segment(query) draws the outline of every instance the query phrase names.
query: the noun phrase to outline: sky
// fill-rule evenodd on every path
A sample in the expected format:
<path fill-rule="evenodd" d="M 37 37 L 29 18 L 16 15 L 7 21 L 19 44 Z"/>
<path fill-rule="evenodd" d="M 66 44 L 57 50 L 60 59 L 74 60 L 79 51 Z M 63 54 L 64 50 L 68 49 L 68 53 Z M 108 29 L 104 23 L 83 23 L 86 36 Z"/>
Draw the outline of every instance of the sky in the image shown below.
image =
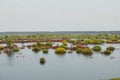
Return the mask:
<path fill-rule="evenodd" d="M 11 31 L 116 31 L 120 30 L 120 0 L 0 0 L 0 32 Z"/>

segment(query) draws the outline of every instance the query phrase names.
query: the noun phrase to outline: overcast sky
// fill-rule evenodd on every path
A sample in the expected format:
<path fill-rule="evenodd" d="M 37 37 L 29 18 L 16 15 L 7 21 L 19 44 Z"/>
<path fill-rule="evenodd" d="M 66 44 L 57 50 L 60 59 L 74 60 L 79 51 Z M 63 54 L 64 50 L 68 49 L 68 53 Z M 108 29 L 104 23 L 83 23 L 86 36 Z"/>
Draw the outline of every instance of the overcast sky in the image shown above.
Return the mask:
<path fill-rule="evenodd" d="M 120 0 L 0 0 L 0 32 L 7 31 L 97 31 L 101 30 L 99 31 L 105 30 L 103 31 L 116 30 L 120 30 Z"/>

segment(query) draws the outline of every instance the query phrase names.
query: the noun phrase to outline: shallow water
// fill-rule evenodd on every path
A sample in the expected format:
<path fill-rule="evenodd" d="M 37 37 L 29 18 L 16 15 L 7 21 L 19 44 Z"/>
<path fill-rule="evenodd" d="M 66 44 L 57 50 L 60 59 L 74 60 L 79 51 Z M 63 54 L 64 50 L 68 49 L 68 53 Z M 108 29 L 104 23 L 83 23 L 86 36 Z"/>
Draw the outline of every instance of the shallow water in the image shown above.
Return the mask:
<path fill-rule="evenodd" d="M 120 77 L 120 70 L 119 72 L 120 64 L 120 50 L 118 49 L 115 50 L 111 55 L 107 56 L 103 55 L 99 53 L 95 53 L 91 56 L 93 57 L 87 56 L 85 56 L 81 54 L 76 54 L 76 52 L 71 53 L 67 53 L 64 55 L 63 56 L 57 55 L 54 52 L 54 50 L 50 49 L 48 54 L 43 54 L 42 52 L 36 53 L 35 53 L 31 51 L 33 50 L 25 48 L 27 49 L 22 49 L 20 52 L 16 53 L 15 53 L 11 56 L 9 56 L 3 53 L 0 56 L 0 80 L 106 80 L 115 77 Z M 117 48 L 120 48 L 119 44 L 103 44 L 105 45 L 101 45 L 101 46 L 103 50 L 108 46 L 113 46 Z M 45 57 L 46 61 L 47 62 L 43 65 L 42 66 L 39 62 L 40 57 Z M 95 45 L 89 45 L 89 47 L 93 47 Z M 111 59 L 111 56 L 115 57 L 113 58 L 115 59 Z M 19 43 L 18 45 L 20 45 Z"/>

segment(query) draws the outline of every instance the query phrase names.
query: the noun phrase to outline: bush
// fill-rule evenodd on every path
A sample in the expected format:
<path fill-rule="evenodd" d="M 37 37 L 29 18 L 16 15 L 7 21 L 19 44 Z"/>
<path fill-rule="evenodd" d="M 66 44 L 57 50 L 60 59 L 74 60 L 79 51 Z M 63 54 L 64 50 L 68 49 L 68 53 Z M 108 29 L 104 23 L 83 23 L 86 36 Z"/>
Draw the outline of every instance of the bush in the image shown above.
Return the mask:
<path fill-rule="evenodd" d="M 45 58 L 43 57 L 40 58 L 40 63 L 43 64 L 46 62 Z"/>
<path fill-rule="evenodd" d="M 84 41 L 81 41 L 80 44 L 83 45 L 87 45 L 88 43 Z"/>
<path fill-rule="evenodd" d="M 40 48 L 38 47 L 33 47 L 32 51 L 37 52 L 41 51 L 40 50 Z"/>
<path fill-rule="evenodd" d="M 3 50 L 4 48 L 4 46 L 0 46 L 0 50 Z"/>
<path fill-rule="evenodd" d="M 83 48 L 82 50 L 82 48 L 77 48 L 76 52 L 78 53 L 82 53 Z"/>
<path fill-rule="evenodd" d="M 92 51 L 90 48 L 84 48 L 82 51 L 83 54 L 88 55 L 92 55 L 93 52 Z"/>
<path fill-rule="evenodd" d="M 66 53 L 66 50 L 63 48 L 60 47 L 56 49 L 55 52 L 56 53 L 60 54 L 61 53 Z"/>
<path fill-rule="evenodd" d="M 103 40 L 98 39 L 94 40 L 94 44 L 102 44 L 106 41 Z"/>
<path fill-rule="evenodd" d="M 39 46 L 44 46 L 46 45 L 42 42 L 37 42 L 36 45 Z"/>
<path fill-rule="evenodd" d="M 110 40 L 107 40 L 106 43 L 112 43 L 114 41 Z"/>
<path fill-rule="evenodd" d="M 14 52 L 18 52 L 19 50 L 20 49 L 16 47 L 11 50 Z"/>
<path fill-rule="evenodd" d="M 107 47 L 106 49 L 112 51 L 116 50 L 115 49 L 115 47 L 109 46 L 111 47 Z"/>
<path fill-rule="evenodd" d="M 99 46 L 94 46 L 92 49 L 95 51 L 101 51 L 101 47 Z"/>
<path fill-rule="evenodd" d="M 111 53 L 111 51 L 109 50 L 105 50 L 104 53 L 106 55 L 110 55 Z"/>
<path fill-rule="evenodd" d="M 0 49 L 0 54 L 1 56 L 2 52 Z"/>
<path fill-rule="evenodd" d="M 52 46 L 52 42 L 48 42 L 47 41 L 46 46 Z"/>
<path fill-rule="evenodd" d="M 102 44 L 106 41 L 99 39 L 87 39 L 89 40 L 84 40 L 89 44 Z"/>
<path fill-rule="evenodd" d="M 32 44 L 32 47 L 37 47 L 39 45 L 35 44 Z"/>
<path fill-rule="evenodd" d="M 67 42 L 71 43 L 75 43 L 75 40 L 70 40 Z"/>
<path fill-rule="evenodd" d="M 61 48 L 67 49 L 67 45 L 61 44 L 63 45 L 60 45 Z"/>
<path fill-rule="evenodd" d="M 43 53 L 48 53 L 48 49 L 43 49 Z"/>
<path fill-rule="evenodd" d="M 41 46 L 41 42 L 37 42 L 36 44 L 37 46 Z"/>
<path fill-rule="evenodd" d="M 67 45 L 67 41 L 65 40 L 62 41 L 63 45 Z"/>

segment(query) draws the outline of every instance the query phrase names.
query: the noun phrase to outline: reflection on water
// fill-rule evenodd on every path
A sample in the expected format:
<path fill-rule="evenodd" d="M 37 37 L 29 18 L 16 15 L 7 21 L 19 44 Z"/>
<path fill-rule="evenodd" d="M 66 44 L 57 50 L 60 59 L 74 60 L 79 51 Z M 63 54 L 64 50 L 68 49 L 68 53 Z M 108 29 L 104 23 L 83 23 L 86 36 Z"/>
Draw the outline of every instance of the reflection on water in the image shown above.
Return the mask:
<path fill-rule="evenodd" d="M 14 64 L 14 53 L 6 53 L 7 57 L 8 61 L 7 59 L 8 63 L 7 63 L 9 66 Z"/>
<path fill-rule="evenodd" d="M 42 62 L 40 61 L 41 66 L 42 65 L 45 65 L 46 62 Z"/>
<path fill-rule="evenodd" d="M 26 49 L 21 49 L 20 52 L 16 53 L 12 53 L 11 55 L 6 55 L 8 54 L 2 53 L 0 56 L 0 80 L 94 80 L 109 79 L 115 77 L 120 77 L 120 72 L 119 70 L 120 66 L 119 61 L 120 63 L 120 50 L 116 50 L 114 51 L 109 55 L 105 56 L 105 55 L 98 52 L 93 52 L 93 54 L 91 55 L 77 54 L 76 51 L 73 51 L 70 55 L 69 53 L 63 54 L 55 54 L 54 51 L 55 50 L 49 49 L 49 53 L 47 54 L 42 53 L 42 51 L 41 51 L 37 53 L 32 52 L 32 50 L 30 49 L 24 48 Z M 47 60 L 43 63 L 40 62 L 40 57 L 43 57 Z M 116 44 L 112 46 L 114 46 L 117 48 L 119 48 L 119 44 Z M 104 50 L 107 46 L 102 45 L 102 49 Z M 93 45 L 89 45 L 89 47 L 93 47 Z"/>

